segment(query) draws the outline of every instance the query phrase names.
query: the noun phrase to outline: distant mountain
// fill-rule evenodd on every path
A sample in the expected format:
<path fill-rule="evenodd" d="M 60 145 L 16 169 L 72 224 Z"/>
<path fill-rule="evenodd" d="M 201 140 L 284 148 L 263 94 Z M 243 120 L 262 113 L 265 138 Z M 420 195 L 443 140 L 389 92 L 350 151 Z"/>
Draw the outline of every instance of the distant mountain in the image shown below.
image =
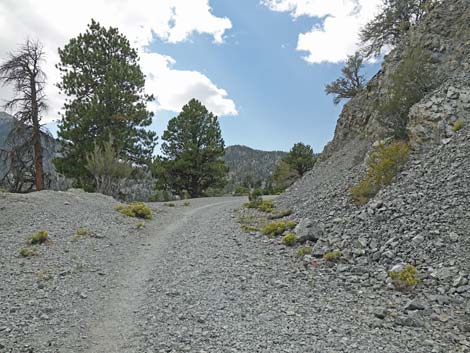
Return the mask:
<path fill-rule="evenodd" d="M 51 176 L 55 175 L 55 169 L 52 163 L 52 159 L 57 155 L 58 147 L 58 143 L 53 137 L 46 133 L 43 133 L 41 141 L 43 146 L 43 160 L 44 164 L 43 166 L 47 184 Z M 0 151 L 10 151 L 12 146 L 8 140 L 8 136 L 14 127 L 16 122 L 14 117 L 4 112 L 0 112 Z M 9 159 L 5 160 L 5 158 L 0 158 L 0 182 L 5 175 L 9 168 Z M 26 159 L 31 160 L 33 151 L 31 145 L 31 149 L 25 157 Z M 25 181 L 24 189 L 29 189 L 28 182 Z M 8 185 L 0 185 L 3 187 L 8 187 Z M 29 180 L 28 176 L 25 180 Z"/>
<path fill-rule="evenodd" d="M 240 145 L 226 147 L 224 160 L 230 169 L 228 174 L 229 184 L 234 185 L 240 185 L 247 181 L 254 184 L 264 183 L 273 173 L 277 163 L 281 158 L 287 154 L 286 152 L 278 151 L 265 151 L 257 150 Z"/>

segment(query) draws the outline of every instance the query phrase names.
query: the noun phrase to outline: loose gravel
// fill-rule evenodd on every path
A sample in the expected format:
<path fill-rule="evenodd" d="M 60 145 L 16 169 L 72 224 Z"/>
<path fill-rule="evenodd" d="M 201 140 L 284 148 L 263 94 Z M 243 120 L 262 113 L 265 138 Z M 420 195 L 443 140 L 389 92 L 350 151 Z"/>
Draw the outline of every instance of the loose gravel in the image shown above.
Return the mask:
<path fill-rule="evenodd" d="M 82 353 L 143 352 L 328 352 L 464 352 L 451 331 L 441 330 L 440 321 L 422 320 L 430 309 L 412 301 L 403 307 L 403 298 L 408 295 L 365 284 L 370 274 L 357 267 L 353 269 L 323 266 L 318 268 L 295 257 L 295 250 L 267 238 L 242 232 L 234 211 L 244 202 L 241 198 L 222 198 L 191 200 L 191 207 L 184 207 L 180 201 L 173 207 L 150 203 L 155 217 L 138 230 L 138 220 L 121 215 L 114 210 L 117 202 L 107 197 L 74 191 L 65 193 L 55 192 L 42 192 L 25 195 L 1 194 L 0 199 L 0 352 Z M 41 229 L 48 230 L 51 242 L 36 246 L 37 257 L 23 258 L 18 253 L 30 235 Z M 87 229 L 92 233 L 77 239 L 74 235 L 79 227 Z"/>

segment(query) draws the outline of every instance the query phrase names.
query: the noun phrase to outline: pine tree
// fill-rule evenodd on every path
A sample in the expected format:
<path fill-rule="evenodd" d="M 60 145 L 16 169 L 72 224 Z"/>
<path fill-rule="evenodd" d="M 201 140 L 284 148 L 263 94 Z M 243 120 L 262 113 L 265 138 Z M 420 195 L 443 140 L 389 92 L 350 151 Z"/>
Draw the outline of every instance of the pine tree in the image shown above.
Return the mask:
<path fill-rule="evenodd" d="M 188 104 L 184 106 L 181 113 L 169 121 L 167 129 L 164 133 L 162 138 L 165 142 L 160 146 L 164 156 L 157 161 L 157 174 L 164 185 L 179 193 L 185 190 L 193 197 L 197 197 L 210 187 L 222 187 L 225 183 L 225 176 L 228 170 L 223 160 L 224 152 L 224 142 L 222 138 L 218 118 L 211 113 L 199 101 L 192 99 Z"/>
<path fill-rule="evenodd" d="M 334 104 L 338 104 L 343 99 L 353 98 L 359 92 L 363 89 L 365 81 L 364 77 L 360 75 L 360 71 L 363 66 L 363 59 L 357 51 L 354 55 L 348 57 L 345 65 L 342 69 L 342 76 L 326 86 L 325 90 L 326 94 L 334 94 Z"/>
<path fill-rule="evenodd" d="M 120 157 L 138 166 L 146 165 L 151 160 L 156 141 L 156 134 L 145 129 L 151 124 L 153 114 L 147 110 L 146 104 L 154 98 L 144 93 L 145 78 L 138 63 L 139 59 L 136 50 L 131 47 L 128 39 L 115 28 L 106 29 L 93 19 L 85 33 L 71 39 L 65 47 L 59 50 L 60 60 L 58 67 L 61 73 L 61 81 L 58 87 L 69 97 L 64 106 L 65 112 L 59 125 L 59 136 L 63 150 L 63 157 L 56 159 L 55 163 L 58 170 L 66 175 L 79 179 L 85 186 L 92 178 L 86 167 L 86 155 L 93 151 L 95 144 L 103 145 L 110 135 L 114 137 L 113 148 L 120 152 Z"/>
<path fill-rule="evenodd" d="M 312 168 L 315 162 L 315 157 L 311 146 L 299 142 L 294 145 L 287 155 L 283 158 L 285 162 L 289 164 L 300 176 L 303 176 L 306 172 Z"/>
<path fill-rule="evenodd" d="M 429 12 L 437 1 L 435 0 L 383 0 L 382 7 L 378 15 L 365 25 L 361 32 L 361 41 L 363 45 L 363 53 L 366 58 L 372 56 L 378 56 L 384 47 L 397 45 L 410 28 L 419 24 L 424 16 Z"/>

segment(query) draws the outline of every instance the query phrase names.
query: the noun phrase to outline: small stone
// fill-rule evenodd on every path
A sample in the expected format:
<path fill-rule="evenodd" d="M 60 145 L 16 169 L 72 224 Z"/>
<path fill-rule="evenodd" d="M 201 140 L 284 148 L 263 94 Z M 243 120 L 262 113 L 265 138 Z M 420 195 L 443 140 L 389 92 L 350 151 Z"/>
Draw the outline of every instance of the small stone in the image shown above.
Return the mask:
<path fill-rule="evenodd" d="M 451 242 L 457 242 L 459 239 L 459 235 L 457 233 L 453 232 L 452 232 L 450 233 L 449 233 L 448 237 Z"/>
<path fill-rule="evenodd" d="M 470 286 L 468 285 L 464 286 L 461 286 L 456 289 L 456 291 L 460 294 L 467 292 L 470 290 Z"/>
<path fill-rule="evenodd" d="M 405 311 L 418 310 L 424 310 L 425 308 L 425 306 L 421 303 L 414 300 L 411 300 L 405 307 Z"/>
<path fill-rule="evenodd" d="M 373 314 L 374 316 L 379 319 L 384 320 L 387 315 L 387 310 L 384 308 L 380 308 L 373 312 Z"/>

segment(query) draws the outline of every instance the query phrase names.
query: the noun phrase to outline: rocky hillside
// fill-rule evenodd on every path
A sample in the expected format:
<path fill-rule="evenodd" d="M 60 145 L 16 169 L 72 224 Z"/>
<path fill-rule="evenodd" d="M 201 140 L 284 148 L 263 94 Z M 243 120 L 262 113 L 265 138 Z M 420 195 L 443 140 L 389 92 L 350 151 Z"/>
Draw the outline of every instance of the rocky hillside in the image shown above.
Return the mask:
<path fill-rule="evenodd" d="M 226 148 L 224 160 L 230 169 L 228 176 L 228 178 L 231 184 L 236 185 L 243 183 L 248 177 L 254 183 L 261 181 L 263 182 L 271 176 L 277 163 L 287 153 L 280 151 L 262 151 L 253 149 L 246 146 L 234 145 Z"/>
<path fill-rule="evenodd" d="M 398 304 L 382 303 L 384 314 L 377 315 L 384 325 L 427 328 L 429 322 L 437 322 L 455 345 L 452 350 L 440 348 L 438 342 L 430 342 L 429 351 L 469 352 L 470 312 L 470 236 L 470 30 L 470 2 L 466 0 L 444 1 L 435 8 L 412 34 L 432 54 L 434 74 L 440 79 L 437 87 L 411 108 L 407 128 L 413 150 L 405 170 L 399 174 L 395 183 L 383 189 L 367 204 L 360 207 L 353 204 L 349 195 L 350 188 L 361 179 L 365 169 L 364 163 L 373 143 L 388 136 L 389 132 L 381 122 L 380 114 L 373 102 L 386 96 L 387 79 L 400 62 L 403 48 L 398 47 L 386 57 L 380 71 L 369 83 L 367 89 L 346 104 L 340 116 L 333 141 L 326 147 L 315 167 L 278 199 L 278 207 L 294 209 L 294 218 L 302 221 L 297 230 L 314 241 L 313 257 L 320 256 L 328 251 L 340 250 L 343 264 L 333 267 L 337 274 L 352 276 L 366 287 L 383 288 L 392 287 L 388 275 L 391 269 L 408 263 L 416 266 L 421 282 L 412 292 L 395 294 Z M 462 120 L 464 127 L 456 133 L 452 127 L 456 120 Z M 411 309 L 406 307 L 410 299 L 416 304 Z"/>

